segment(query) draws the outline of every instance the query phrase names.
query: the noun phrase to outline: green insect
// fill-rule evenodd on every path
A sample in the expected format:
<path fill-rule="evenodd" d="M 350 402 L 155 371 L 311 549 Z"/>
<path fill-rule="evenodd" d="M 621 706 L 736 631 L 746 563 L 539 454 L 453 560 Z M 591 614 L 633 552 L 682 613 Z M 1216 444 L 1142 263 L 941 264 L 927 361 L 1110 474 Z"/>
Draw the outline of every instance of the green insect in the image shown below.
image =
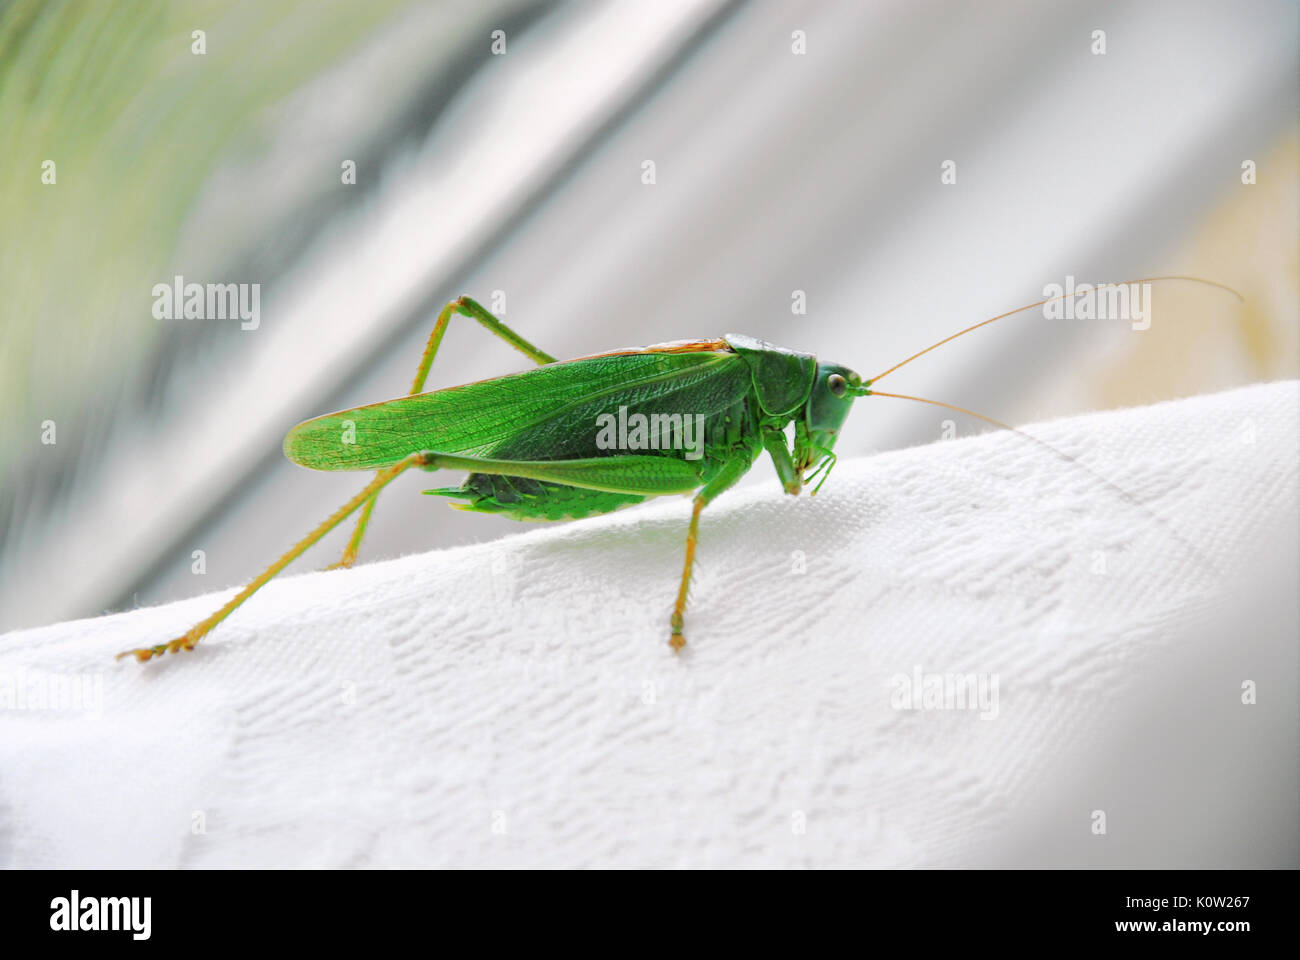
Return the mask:
<path fill-rule="evenodd" d="M 743 476 L 765 449 L 786 492 L 795 495 L 816 478 L 815 494 L 834 466 L 836 438 L 856 398 L 875 395 L 915 400 L 966 413 L 1010 430 L 1006 424 L 940 401 L 874 390 L 874 382 L 927 352 L 981 326 L 1064 297 L 1040 301 L 968 327 L 866 381 L 849 368 L 741 335 L 625 349 L 559 362 L 522 338 L 471 298 L 460 297 L 440 311 L 407 397 L 313 418 L 294 427 L 284 439 L 287 458 L 311 469 L 377 471 L 375 477 L 357 494 L 213 614 L 171 642 L 123 652 L 140 660 L 192 648 L 213 628 L 292 561 L 359 509 L 359 520 L 337 568 L 354 563 L 379 492 L 407 469 L 469 471 L 462 486 L 424 491 L 455 500 L 458 508 L 531 520 L 577 519 L 605 513 L 661 495 L 694 493 L 682 573 L 670 621 L 670 646 L 679 651 L 684 645 L 684 617 L 702 509 Z M 474 319 L 540 365 L 523 372 L 426 393 L 423 387 L 452 315 Z M 785 429 L 793 422 L 793 444 L 788 443 Z"/>

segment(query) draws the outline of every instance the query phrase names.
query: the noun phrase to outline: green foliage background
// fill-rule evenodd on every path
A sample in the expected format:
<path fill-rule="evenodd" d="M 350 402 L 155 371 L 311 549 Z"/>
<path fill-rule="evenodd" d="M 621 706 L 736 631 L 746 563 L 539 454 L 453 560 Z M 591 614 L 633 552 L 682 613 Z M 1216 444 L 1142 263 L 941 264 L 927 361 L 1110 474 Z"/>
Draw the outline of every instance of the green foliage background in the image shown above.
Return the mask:
<path fill-rule="evenodd" d="M 170 259 L 187 214 L 210 172 L 231 155 L 257 145 L 263 112 L 315 74 L 335 62 L 405 0 L 196 0 L 192 2 L 55 2 L 20 0 L 0 7 L 0 222 L 3 226 L 3 253 L 0 257 L 0 439 L 0 475 L 35 448 L 41 420 L 68 418 L 105 393 L 109 396 L 148 359 L 160 329 L 151 312 L 151 285 L 170 278 Z M 192 53 L 192 31 L 206 32 L 206 55 Z M 57 183 L 42 184 L 42 163 L 56 162 Z"/>

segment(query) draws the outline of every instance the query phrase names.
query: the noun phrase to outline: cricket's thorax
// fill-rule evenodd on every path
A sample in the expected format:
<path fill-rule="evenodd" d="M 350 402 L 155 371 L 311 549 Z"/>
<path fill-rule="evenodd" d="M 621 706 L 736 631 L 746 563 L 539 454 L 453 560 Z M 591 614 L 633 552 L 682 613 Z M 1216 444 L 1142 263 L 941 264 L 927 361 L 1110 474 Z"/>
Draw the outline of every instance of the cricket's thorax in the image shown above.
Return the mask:
<path fill-rule="evenodd" d="M 752 462 L 762 448 L 758 424 L 761 411 L 755 401 L 749 369 L 728 350 L 713 351 L 727 363 L 701 363 L 698 368 L 684 373 L 679 366 L 672 377 L 659 381 L 630 378 L 624 388 L 566 408 L 483 454 L 502 459 L 530 459 L 545 450 L 547 460 L 626 455 L 677 457 L 697 466 L 701 486 L 714 477 L 726 462 L 742 455 Z M 605 513 L 650 499 L 648 495 L 605 492 L 510 476 L 471 474 L 461 487 L 429 491 L 464 502 L 453 505 L 463 509 L 501 514 L 520 520 L 574 520 Z M 673 424 L 669 437 L 655 436 L 654 425 Z M 630 354 L 610 354 L 610 362 Z"/>

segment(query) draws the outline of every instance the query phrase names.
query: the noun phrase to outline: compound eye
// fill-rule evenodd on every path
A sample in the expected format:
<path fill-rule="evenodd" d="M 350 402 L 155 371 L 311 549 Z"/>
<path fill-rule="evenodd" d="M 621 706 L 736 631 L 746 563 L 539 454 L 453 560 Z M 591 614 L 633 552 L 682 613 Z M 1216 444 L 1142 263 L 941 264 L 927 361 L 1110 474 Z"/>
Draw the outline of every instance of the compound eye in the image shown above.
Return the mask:
<path fill-rule="evenodd" d="M 826 383 L 829 390 L 835 397 L 843 397 L 847 389 L 847 382 L 845 378 L 838 374 L 830 374 L 827 379 Z"/>

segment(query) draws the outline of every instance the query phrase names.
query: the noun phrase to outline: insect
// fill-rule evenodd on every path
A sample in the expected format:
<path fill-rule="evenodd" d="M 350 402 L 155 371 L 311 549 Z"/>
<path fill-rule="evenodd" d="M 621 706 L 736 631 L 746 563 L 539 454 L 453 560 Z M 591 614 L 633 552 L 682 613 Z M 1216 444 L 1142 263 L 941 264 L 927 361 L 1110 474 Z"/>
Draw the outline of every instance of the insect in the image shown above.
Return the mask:
<path fill-rule="evenodd" d="M 192 648 L 227 616 L 300 555 L 355 512 L 360 516 L 337 568 L 354 563 L 379 492 L 408 469 L 469 471 L 461 486 L 424 491 L 453 500 L 460 509 L 501 514 L 523 520 L 581 519 L 668 494 L 694 494 L 683 568 L 670 620 L 670 645 L 677 651 L 685 645 L 684 618 L 702 510 L 746 473 L 765 449 L 787 494 L 797 495 L 816 479 L 815 495 L 836 463 L 835 440 L 856 399 L 879 395 L 928 403 L 970 415 L 1011 431 L 1005 423 L 941 401 L 880 391 L 873 386 L 886 375 L 958 337 L 1009 316 L 1075 295 L 1071 292 L 1021 307 L 963 329 L 867 380 L 845 366 L 737 334 L 613 351 L 559 362 L 510 329 L 476 301 L 462 296 L 439 313 L 407 397 L 312 418 L 291 429 L 284 441 L 285 456 L 299 465 L 320 470 L 377 471 L 372 481 L 213 614 L 173 641 L 118 654 L 143 660 Z M 472 318 L 539 365 L 526 371 L 426 393 L 422 390 L 452 315 Z M 1154 277 L 1129 283 L 1178 279 L 1224 286 L 1195 277 Z"/>

